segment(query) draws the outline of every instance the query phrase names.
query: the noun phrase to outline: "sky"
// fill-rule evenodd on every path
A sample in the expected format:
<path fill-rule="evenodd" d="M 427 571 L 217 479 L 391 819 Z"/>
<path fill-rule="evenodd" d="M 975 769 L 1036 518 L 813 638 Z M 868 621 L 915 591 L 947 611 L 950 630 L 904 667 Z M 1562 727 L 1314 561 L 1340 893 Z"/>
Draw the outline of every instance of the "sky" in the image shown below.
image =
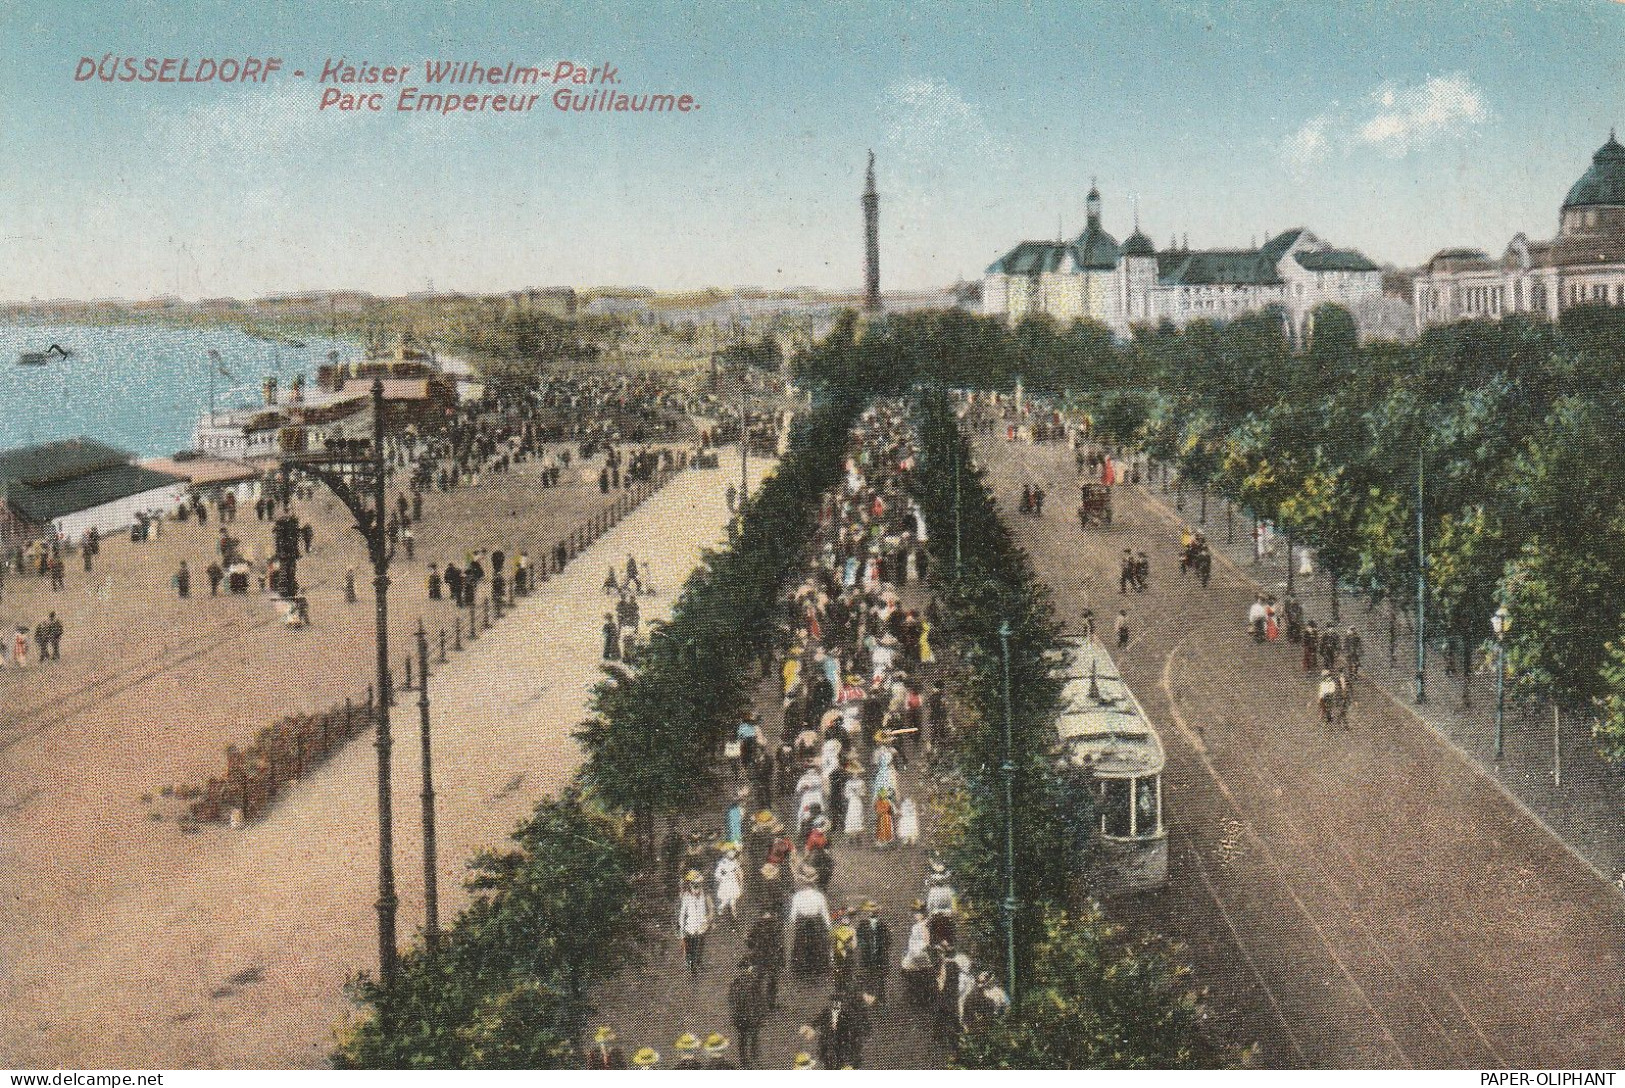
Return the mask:
<path fill-rule="evenodd" d="M 1625 5 L 1608 2 L 1139 3 L 827 0 L 823 3 L 618 0 L 277 3 L 0 0 L 0 238 L 0 299 L 257 295 L 318 289 L 496 291 L 549 284 L 641 286 L 673 291 L 715 285 L 857 289 L 863 277 L 861 192 L 866 150 L 878 157 L 883 287 L 925 290 L 973 277 L 1018 241 L 1079 232 L 1091 178 L 1102 191 L 1105 226 L 1121 240 L 1138 220 L 1160 249 L 1176 235 L 1197 247 L 1246 246 L 1294 225 L 1397 266 L 1417 265 L 1440 247 L 1470 245 L 1498 254 L 1515 232 L 1549 238 L 1564 194 L 1625 112 Z M 615 92 L 692 94 L 699 109 L 669 114 L 566 113 L 552 108 L 550 83 L 528 113 L 438 116 L 395 111 L 397 87 L 385 87 L 381 112 L 319 110 L 321 68 L 337 60 L 411 66 L 409 85 L 422 86 L 425 59 L 616 68 Z M 284 70 L 262 84 L 77 81 L 84 60 L 282 57 Z"/>

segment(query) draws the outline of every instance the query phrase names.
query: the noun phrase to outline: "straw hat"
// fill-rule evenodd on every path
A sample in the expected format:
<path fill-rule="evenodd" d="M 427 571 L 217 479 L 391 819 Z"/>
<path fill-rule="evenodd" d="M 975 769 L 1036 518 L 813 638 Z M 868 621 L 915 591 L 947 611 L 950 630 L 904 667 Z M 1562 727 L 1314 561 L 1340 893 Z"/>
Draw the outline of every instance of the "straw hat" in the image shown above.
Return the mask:
<path fill-rule="evenodd" d="M 598 1027 L 595 1033 L 594 1038 L 595 1043 L 601 1044 L 605 1044 L 616 1041 L 618 1037 L 614 1030 L 608 1025 Z"/>
<path fill-rule="evenodd" d="M 876 912 L 879 908 L 877 903 L 872 899 L 866 899 L 862 905 L 862 910 L 868 912 Z"/>
<path fill-rule="evenodd" d="M 674 1048 L 680 1052 L 688 1052 L 697 1051 L 701 1046 L 701 1041 L 694 1034 L 685 1032 L 674 1041 Z"/>
<path fill-rule="evenodd" d="M 884 729 L 880 729 L 874 735 L 875 742 L 879 744 L 885 744 L 889 743 L 891 736 L 890 732 Z"/>
<path fill-rule="evenodd" d="M 794 1070 L 805 1071 L 816 1069 L 816 1063 L 812 1056 L 806 1052 L 800 1052 L 795 1055 L 793 1062 L 793 1066 Z"/>
<path fill-rule="evenodd" d="M 779 866 L 774 863 L 770 862 L 763 865 L 761 869 L 761 874 L 764 879 L 770 881 L 777 880 L 779 876 L 780 872 Z"/>
<path fill-rule="evenodd" d="M 684 879 L 689 882 L 699 882 L 702 878 L 698 870 L 689 869 L 685 874 Z"/>
<path fill-rule="evenodd" d="M 722 1054 L 729 1046 L 729 1040 L 719 1033 L 713 1032 L 705 1039 L 704 1046 L 706 1053 L 713 1055 Z"/>
<path fill-rule="evenodd" d="M 775 822 L 776 818 L 772 811 L 764 809 L 756 814 L 752 822 L 759 828 L 765 829 L 771 826 Z"/>
<path fill-rule="evenodd" d="M 649 1068 L 659 1063 L 660 1057 L 659 1052 L 650 1047 L 645 1046 L 637 1051 L 631 1059 L 633 1065 L 642 1068 Z"/>

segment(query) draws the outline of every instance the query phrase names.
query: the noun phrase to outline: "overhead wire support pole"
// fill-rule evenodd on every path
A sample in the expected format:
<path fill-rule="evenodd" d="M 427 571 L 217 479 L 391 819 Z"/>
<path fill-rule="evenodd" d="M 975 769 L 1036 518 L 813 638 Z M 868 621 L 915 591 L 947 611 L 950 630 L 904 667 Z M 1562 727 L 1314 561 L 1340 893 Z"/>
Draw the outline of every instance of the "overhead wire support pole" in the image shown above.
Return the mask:
<path fill-rule="evenodd" d="M 1417 459 L 1417 550 L 1418 572 L 1416 605 L 1415 646 L 1416 664 L 1414 701 L 1418 704 L 1426 703 L 1425 675 L 1426 629 L 1427 558 L 1425 540 L 1424 448 L 1419 443 Z"/>
<path fill-rule="evenodd" d="M 421 619 L 416 634 L 420 676 L 418 704 L 420 715 L 421 768 L 422 788 L 421 793 L 423 836 L 425 894 L 425 944 L 431 955 L 439 951 L 438 893 L 435 796 L 433 787 L 430 704 L 428 690 L 428 640 Z"/>
<path fill-rule="evenodd" d="M 381 379 L 375 379 L 372 386 L 373 433 L 370 451 L 364 441 L 336 440 L 329 445 L 329 459 L 310 461 L 293 458 L 283 461 L 283 476 L 296 469 L 325 483 L 350 511 L 367 546 L 374 572 L 376 693 L 373 709 L 376 724 L 377 776 L 377 804 L 379 824 L 378 931 L 380 981 L 386 990 L 392 989 L 399 976 L 399 957 L 396 936 L 397 897 L 394 883 L 391 757 L 390 697 L 387 594 L 390 583 L 388 567 L 392 557 L 384 524 L 386 506 L 385 413 L 384 388 Z"/>
<path fill-rule="evenodd" d="M 1005 779 L 1006 863 L 1006 896 L 1002 906 L 1005 915 L 1008 995 L 1012 1003 L 1017 999 L 1017 967 L 1015 929 L 1015 921 L 1018 904 L 1015 879 L 1015 846 L 1013 782 L 1015 769 L 1013 758 L 1013 729 L 1009 653 L 1009 639 L 1011 631 L 1008 621 L 1003 621 L 999 629 L 1003 665 L 1004 749 L 1001 769 Z"/>

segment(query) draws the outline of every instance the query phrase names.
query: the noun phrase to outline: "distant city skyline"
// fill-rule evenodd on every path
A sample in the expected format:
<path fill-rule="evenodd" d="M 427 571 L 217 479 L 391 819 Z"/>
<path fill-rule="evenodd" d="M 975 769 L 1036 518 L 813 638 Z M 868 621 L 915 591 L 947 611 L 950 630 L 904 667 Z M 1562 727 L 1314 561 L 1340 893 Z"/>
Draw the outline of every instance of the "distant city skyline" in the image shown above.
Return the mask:
<path fill-rule="evenodd" d="M 14 0 L 0 61 L 9 153 L 0 165 L 1 299 L 257 296 L 315 290 L 494 292 L 534 285 L 864 289 L 863 183 L 868 149 L 876 151 L 883 291 L 918 291 L 973 278 L 1017 241 L 1077 234 L 1091 177 L 1099 180 L 1106 227 L 1122 239 L 1138 220 L 1155 244 L 1242 248 L 1295 225 L 1382 262 L 1412 268 L 1446 245 L 1499 250 L 1514 233 L 1550 237 L 1563 196 L 1625 113 L 1625 7 L 1615 3 L 1225 4 L 1170 0 L 1136 6 L 1074 3 L 791 6 L 633 2 L 481 9 L 413 3 L 243 5 L 214 0 L 71 5 Z M 558 112 L 548 83 L 528 112 L 448 116 L 393 111 L 397 87 L 386 87 L 381 113 L 318 111 L 320 69 L 336 60 L 410 66 L 417 85 L 426 60 L 615 67 L 624 92 L 690 94 L 699 108 L 685 113 Z M 74 79 L 83 58 L 282 57 L 284 69 L 264 83 L 187 85 Z"/>

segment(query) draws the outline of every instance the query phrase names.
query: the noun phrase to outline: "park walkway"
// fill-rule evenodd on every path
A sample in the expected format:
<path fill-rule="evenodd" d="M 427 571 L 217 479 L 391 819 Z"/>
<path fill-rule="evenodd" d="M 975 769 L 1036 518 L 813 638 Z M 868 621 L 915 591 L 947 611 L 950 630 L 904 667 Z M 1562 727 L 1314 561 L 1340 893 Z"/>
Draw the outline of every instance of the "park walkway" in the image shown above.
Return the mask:
<path fill-rule="evenodd" d="M 1131 639 L 1116 659 L 1162 734 L 1169 757 L 1164 791 L 1171 838 L 1171 881 L 1161 892 L 1113 902 L 1109 913 L 1179 940 L 1209 993 L 1214 1026 L 1235 1043 L 1259 1042 L 1261 1063 L 1278 1067 L 1615 1067 L 1625 1061 L 1625 1038 L 1617 1028 L 1625 993 L 1625 900 L 1401 705 L 1368 680 L 1358 685 L 1348 732 L 1319 724 L 1312 685 L 1290 644 L 1253 645 L 1245 630 L 1246 610 L 1257 589 L 1251 571 L 1220 557 L 1209 589 L 1178 574 L 1179 518 L 1140 487 L 1118 488 L 1114 527 L 1081 532 L 1066 500 L 1077 493 L 1071 450 L 982 441 L 978 448 L 1007 510 L 1025 482 L 1040 483 L 1054 499 L 1047 518 L 1008 518 L 1073 628 L 1087 605 L 1107 633 L 1120 606 L 1128 610 Z M 1148 592 L 1118 594 L 1117 558 L 1124 546 L 1147 552 L 1152 570 Z M 1368 640 L 1367 660 L 1387 651 Z"/>
<path fill-rule="evenodd" d="M 64 910 L 55 929 L 17 947 L 0 978 L 0 1065 L 211 1068 L 323 1067 L 333 1024 L 349 1012 L 341 986 L 357 970 L 376 970 L 376 757 L 371 745 L 357 741 L 294 787 L 263 819 L 238 832 L 216 826 L 185 836 L 167 824 L 161 866 L 119 872 L 107 893 Z M 449 920 L 468 899 L 461 885 L 465 860 L 481 847 L 500 845 L 536 802 L 565 785 L 581 758 L 571 733 L 586 714 L 587 695 L 599 677 L 604 570 L 634 552 L 651 566 L 659 597 L 643 599 L 643 620 L 662 618 L 705 548 L 717 546 L 728 516 L 723 489 L 738 476 L 738 456 L 724 452 L 720 470 L 683 472 L 440 670 L 431 679 L 442 920 Z M 416 693 L 404 693 L 394 713 L 394 820 L 400 942 L 410 942 L 423 919 Z M 757 481 L 769 463 L 752 457 L 751 472 Z"/>
<path fill-rule="evenodd" d="M 897 772 L 902 796 L 915 798 L 921 813 L 921 842 L 915 846 L 874 847 L 872 824 L 855 843 L 837 830 L 829 836 L 835 865 L 828 895 L 831 909 L 857 909 L 872 898 L 892 932 L 886 995 L 870 1009 L 871 1033 L 862 1053 L 864 1069 L 923 1069 L 947 1066 L 947 1049 L 931 1037 L 928 1013 L 905 1002 L 898 962 L 907 943 L 915 903 L 925 895 L 928 863 L 938 824 L 930 774 L 919 758 Z M 687 1031 L 702 1039 L 716 1031 L 736 1043 L 727 997 L 728 986 L 746 955 L 745 934 L 766 903 L 757 891 L 759 875 L 747 872 L 739 925 L 720 918 L 706 942 L 704 966 L 697 976 L 689 977 L 676 931 L 677 903 L 656 892 L 649 906 L 651 927 L 658 941 L 646 951 L 644 961 L 597 988 L 593 1000 L 598 1021 L 615 1027 L 628 1054 L 649 1045 L 662 1054 L 662 1065 L 669 1069 L 677 1059 L 672 1043 Z M 759 1035 L 761 1057 L 753 1068 L 788 1070 L 799 1052 L 818 1053 L 817 1046 L 803 1037 L 801 1027 L 816 1023 L 834 988 L 829 974 L 801 979 L 787 964 L 781 980 L 778 1005 L 769 1012 Z M 774 678 L 761 681 L 754 700 L 773 744 L 779 744 L 782 684 L 777 678 L 782 661 L 774 659 Z M 680 826 L 685 830 L 722 831 L 732 783 Z M 931 595 L 917 582 L 899 592 L 903 607 L 924 610 Z M 787 828 L 794 829 L 796 800 L 793 794 L 775 797 L 774 813 Z"/>

